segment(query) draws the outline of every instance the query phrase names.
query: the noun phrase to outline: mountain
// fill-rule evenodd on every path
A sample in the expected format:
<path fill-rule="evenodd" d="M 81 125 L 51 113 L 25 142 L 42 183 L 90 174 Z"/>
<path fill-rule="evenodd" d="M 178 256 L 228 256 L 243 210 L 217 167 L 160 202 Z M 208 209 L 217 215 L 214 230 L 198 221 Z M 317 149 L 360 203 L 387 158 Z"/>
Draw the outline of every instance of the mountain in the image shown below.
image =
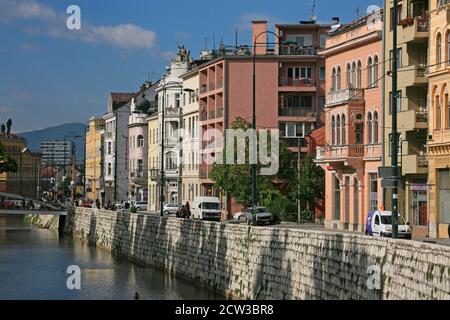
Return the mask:
<path fill-rule="evenodd" d="M 18 133 L 17 134 L 23 137 L 27 140 L 27 145 L 30 150 L 34 152 L 40 152 L 40 143 L 46 140 L 64 140 L 64 137 L 70 135 L 81 136 L 81 138 L 68 138 L 68 140 L 74 141 L 76 146 L 76 161 L 78 164 L 83 163 L 84 158 L 85 146 L 85 139 L 86 125 L 83 123 L 68 123 L 53 127 L 49 127 L 49 128 L 31 131 L 26 132 Z"/>

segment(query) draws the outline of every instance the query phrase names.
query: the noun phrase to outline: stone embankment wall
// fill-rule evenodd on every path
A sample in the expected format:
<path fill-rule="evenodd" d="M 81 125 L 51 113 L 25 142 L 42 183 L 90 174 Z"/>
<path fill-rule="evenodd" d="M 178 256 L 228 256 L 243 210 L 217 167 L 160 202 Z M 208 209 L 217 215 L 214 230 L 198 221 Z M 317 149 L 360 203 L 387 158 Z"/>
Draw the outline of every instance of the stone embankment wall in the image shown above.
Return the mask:
<path fill-rule="evenodd" d="M 25 216 L 24 220 L 40 228 L 54 230 L 58 230 L 59 222 L 59 216 L 57 215 L 31 215 L 31 214 Z"/>
<path fill-rule="evenodd" d="M 157 267 L 216 290 L 232 298 L 245 299 L 450 299 L 450 247 L 404 240 L 380 239 L 358 235 L 288 229 L 256 227 L 160 217 L 156 216 L 78 208 L 68 214 L 66 221 L 66 233 L 139 263 Z"/>

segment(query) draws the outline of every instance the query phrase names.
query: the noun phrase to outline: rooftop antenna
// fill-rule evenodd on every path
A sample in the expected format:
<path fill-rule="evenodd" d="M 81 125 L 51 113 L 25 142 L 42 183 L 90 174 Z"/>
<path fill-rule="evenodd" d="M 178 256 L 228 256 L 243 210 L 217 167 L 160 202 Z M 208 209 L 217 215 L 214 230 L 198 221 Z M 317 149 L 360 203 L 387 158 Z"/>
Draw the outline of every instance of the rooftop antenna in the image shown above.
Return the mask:
<path fill-rule="evenodd" d="M 316 0 L 313 0 L 313 2 L 305 2 L 305 5 L 311 5 L 311 9 L 310 20 L 315 21 L 317 21 L 317 16 L 315 14 L 316 4 Z"/>
<path fill-rule="evenodd" d="M 235 46 L 237 50 L 238 47 L 238 30 L 236 27 L 235 32 Z"/>
<path fill-rule="evenodd" d="M 359 5 L 357 5 L 356 10 L 356 18 L 359 19 L 360 17 L 360 10 Z"/>

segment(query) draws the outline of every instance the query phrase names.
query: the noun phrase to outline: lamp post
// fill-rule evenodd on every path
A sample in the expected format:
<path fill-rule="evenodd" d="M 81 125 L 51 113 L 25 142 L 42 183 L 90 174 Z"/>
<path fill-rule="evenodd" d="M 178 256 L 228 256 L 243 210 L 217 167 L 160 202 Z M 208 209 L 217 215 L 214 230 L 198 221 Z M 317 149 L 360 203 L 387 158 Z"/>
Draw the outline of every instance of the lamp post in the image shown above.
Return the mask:
<path fill-rule="evenodd" d="M 63 163 L 64 167 L 63 172 L 64 172 L 63 179 L 64 197 L 65 195 L 65 190 L 66 170 L 66 166 L 67 140 L 69 138 L 75 139 L 80 138 L 82 138 L 82 136 L 73 134 L 71 135 L 65 135 L 64 138 L 64 146 L 63 159 Z M 72 143 L 74 142 L 72 141 L 71 141 Z"/>
<path fill-rule="evenodd" d="M 166 96 L 167 86 L 172 86 L 180 89 L 180 92 L 186 91 L 190 91 L 193 89 L 183 89 L 183 85 L 176 81 L 171 81 L 162 84 L 163 91 L 161 111 L 162 112 L 161 117 L 162 122 L 161 123 L 161 159 L 160 166 L 161 164 L 160 179 L 160 216 L 163 217 L 164 207 L 165 196 L 164 195 L 165 180 L 164 161 L 164 154 L 165 150 L 164 146 L 165 124 L 165 114 L 166 110 L 165 106 L 166 102 Z M 180 94 L 180 99 L 182 97 Z M 181 102 L 180 105 L 181 107 Z M 181 122 L 180 125 L 181 127 Z"/>
<path fill-rule="evenodd" d="M 265 42 L 259 43 L 257 42 L 258 38 L 264 34 L 270 34 L 274 36 L 278 41 L 279 51 L 278 49 L 278 54 L 280 54 L 281 42 L 280 36 L 271 31 L 263 31 L 256 36 L 253 42 L 253 97 L 252 120 L 252 129 L 256 132 L 256 55 L 256 48 L 258 44 L 263 44 L 267 45 L 269 42 Z M 254 225 L 256 222 L 256 216 L 255 214 L 257 198 L 257 167 L 256 163 L 252 165 L 251 169 L 252 177 L 252 198 L 251 196 L 252 210 L 253 214 L 252 215 Z M 256 139 L 252 142 L 254 143 L 253 150 L 257 153 L 257 134 Z M 283 44 L 296 44 L 295 42 L 287 41 Z M 257 157 L 254 158 L 257 159 Z"/>
<path fill-rule="evenodd" d="M 20 194 L 24 199 L 23 190 L 23 154 L 28 152 L 29 149 L 26 147 L 22 149 L 20 155 Z"/>

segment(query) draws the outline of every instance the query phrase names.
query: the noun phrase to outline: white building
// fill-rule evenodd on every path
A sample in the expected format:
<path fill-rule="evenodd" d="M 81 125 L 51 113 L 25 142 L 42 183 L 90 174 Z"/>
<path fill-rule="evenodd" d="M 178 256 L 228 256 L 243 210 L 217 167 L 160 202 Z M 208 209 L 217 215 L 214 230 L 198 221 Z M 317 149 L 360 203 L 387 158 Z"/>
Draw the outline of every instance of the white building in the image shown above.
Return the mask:
<path fill-rule="evenodd" d="M 40 152 L 42 156 L 42 166 L 63 167 L 71 163 L 72 159 L 72 141 L 56 140 L 47 140 L 49 141 L 44 141 L 40 143 Z"/>
<path fill-rule="evenodd" d="M 108 109 L 108 113 L 103 116 L 105 123 L 104 152 L 105 156 L 104 163 L 104 173 L 105 201 L 123 201 L 127 200 L 128 188 L 128 123 L 130 112 L 130 100 L 135 95 L 132 93 L 111 93 L 109 98 Z"/>

